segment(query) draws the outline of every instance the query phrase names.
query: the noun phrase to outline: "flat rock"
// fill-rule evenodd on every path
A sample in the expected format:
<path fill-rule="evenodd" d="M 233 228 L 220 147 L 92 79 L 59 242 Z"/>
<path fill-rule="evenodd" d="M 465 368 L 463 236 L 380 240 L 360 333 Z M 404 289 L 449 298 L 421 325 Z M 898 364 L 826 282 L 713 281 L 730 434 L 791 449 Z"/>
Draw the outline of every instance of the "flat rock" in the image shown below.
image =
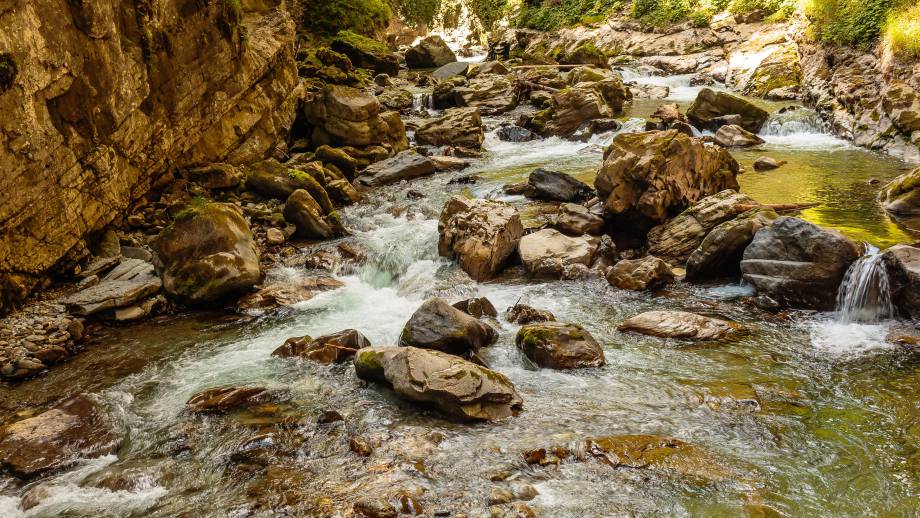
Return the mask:
<path fill-rule="evenodd" d="M 61 301 L 69 312 L 76 315 L 85 316 L 93 315 L 103 311 L 131 305 L 158 292 L 162 286 L 162 281 L 156 274 L 154 267 L 151 263 L 138 259 L 124 259 L 96 285 L 67 296 Z"/>
<path fill-rule="evenodd" d="M 358 177 L 356 181 L 367 186 L 379 186 L 430 175 L 436 172 L 436 164 L 431 159 L 412 150 L 406 150 L 390 158 L 373 164 L 366 168 Z"/>
<path fill-rule="evenodd" d="M 274 283 L 263 287 L 257 291 L 242 297 L 238 302 L 237 307 L 241 311 L 264 309 L 290 305 L 309 300 L 321 292 L 333 290 L 343 287 L 343 283 L 331 277 L 314 277 L 292 282 Z"/>
<path fill-rule="evenodd" d="M 598 240 L 590 236 L 570 237 L 554 229 L 544 229 L 537 232 L 524 236 L 520 241 L 518 248 L 519 255 L 526 269 L 533 274 L 559 277 L 563 275 L 565 268 L 574 265 L 590 266 L 597 251 L 598 245 Z"/>
<path fill-rule="evenodd" d="M 659 258 L 652 256 L 647 256 L 639 259 L 621 260 L 614 265 L 606 272 L 606 278 L 609 283 L 617 288 L 636 291 L 651 290 L 673 281 L 674 276 L 669 265 Z"/>
<path fill-rule="evenodd" d="M 642 334 L 666 338 L 692 339 L 703 340 L 715 340 L 723 338 L 737 329 L 736 325 L 728 321 L 681 311 L 649 311 L 632 317 L 621 323 L 617 328 L 621 331 L 630 331 Z"/>

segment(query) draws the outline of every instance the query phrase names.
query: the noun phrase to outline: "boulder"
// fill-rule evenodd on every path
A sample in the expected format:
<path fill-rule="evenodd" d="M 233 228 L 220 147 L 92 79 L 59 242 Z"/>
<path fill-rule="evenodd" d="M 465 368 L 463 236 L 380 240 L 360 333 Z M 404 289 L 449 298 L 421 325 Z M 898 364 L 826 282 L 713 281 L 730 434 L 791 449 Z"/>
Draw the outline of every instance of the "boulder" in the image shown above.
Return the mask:
<path fill-rule="evenodd" d="M 757 205 L 755 201 L 746 195 L 730 190 L 725 190 L 702 199 L 671 220 L 650 230 L 647 237 L 648 253 L 673 264 L 682 265 L 694 250 L 699 246 L 710 231 L 718 225 L 733 218 L 744 211 L 743 205 Z"/>
<path fill-rule="evenodd" d="M 352 358 L 359 349 L 372 346 L 369 340 L 357 330 L 351 329 L 346 330 L 313 339 L 309 336 L 293 337 L 286 340 L 284 344 L 273 351 L 272 356 L 283 357 L 301 357 L 323 364 L 342 363 Z"/>
<path fill-rule="evenodd" d="M 198 184 L 207 189 L 231 189 L 236 187 L 243 181 L 245 174 L 237 167 L 231 164 L 219 163 L 215 163 L 206 166 L 190 169 L 183 172 L 183 176 L 190 181 Z"/>
<path fill-rule="evenodd" d="M 529 191 L 527 196 L 536 199 L 565 202 L 571 202 L 587 200 L 594 195 L 594 191 L 587 185 L 569 174 L 541 169 L 536 169 L 528 176 Z"/>
<path fill-rule="evenodd" d="M 715 340 L 723 338 L 737 329 L 737 325 L 727 321 L 682 311 L 649 311 L 632 317 L 621 323 L 617 328 L 621 331 L 629 331 L 652 336 L 667 338 L 706 340 Z"/>
<path fill-rule="evenodd" d="M 475 280 L 480 281 L 489 279 L 501 270 L 509 256 L 514 252 L 523 234 L 523 227 L 517 210 L 509 204 L 487 200 L 473 200 L 455 196 L 448 200 L 441 213 L 438 226 L 439 234 L 438 251 L 441 256 L 458 259 L 462 269 Z"/>
<path fill-rule="evenodd" d="M 647 256 L 639 259 L 621 260 L 614 265 L 606 272 L 606 278 L 609 283 L 617 288 L 636 291 L 651 290 L 673 281 L 674 275 L 666 262 L 654 256 Z"/>
<path fill-rule="evenodd" d="M 878 195 L 878 199 L 887 211 L 899 215 L 916 215 L 920 214 L 920 167 L 909 172 L 899 176 L 884 186 Z"/>
<path fill-rule="evenodd" d="M 342 85 L 328 85 L 318 91 L 304 94 L 304 114 L 308 122 L 314 126 L 313 141 L 320 144 L 326 143 L 351 146 L 364 146 L 384 144 L 397 152 L 408 148 L 404 126 L 397 112 L 381 113 L 380 104 L 375 96 L 358 89 Z"/>
<path fill-rule="evenodd" d="M 246 295 L 239 300 L 237 304 L 238 310 L 245 311 L 267 309 L 283 306 L 288 306 L 311 299 L 319 293 L 333 290 L 343 287 L 343 283 L 331 277 L 312 277 L 292 282 L 288 281 L 269 284 L 254 292 Z"/>
<path fill-rule="evenodd" d="M 399 72 L 399 61 L 395 53 L 391 52 L 385 45 L 373 39 L 348 31 L 340 31 L 332 41 L 330 45 L 331 49 L 347 56 L 355 67 L 369 69 L 379 74 L 386 74 L 393 77 L 397 76 Z"/>
<path fill-rule="evenodd" d="M 579 264 L 590 268 L 598 246 L 598 239 L 591 237 L 569 237 L 554 229 L 544 229 L 521 238 L 518 247 L 518 252 L 527 271 L 535 275 L 555 277 L 562 277 L 566 267 Z"/>
<path fill-rule="evenodd" d="M 915 320 L 920 319 L 920 248 L 904 245 L 897 245 L 883 251 L 883 260 L 887 270 L 889 279 L 889 285 L 892 301 L 902 316 Z"/>
<path fill-rule="evenodd" d="M 505 75 L 510 72 L 506 66 L 499 61 L 485 61 L 471 66 L 467 76 L 471 78 L 474 78 L 480 75 L 494 74 L 497 75 Z"/>
<path fill-rule="evenodd" d="M 124 259 L 95 285 L 77 292 L 61 299 L 67 311 L 74 315 L 87 316 L 93 315 L 101 312 L 131 305 L 158 292 L 162 285 L 162 281 L 157 275 L 153 265 L 148 262 L 138 259 Z"/>
<path fill-rule="evenodd" d="M 740 274 L 740 263 L 745 249 L 751 242 L 754 236 L 760 229 L 771 225 L 778 216 L 772 209 L 754 208 L 734 218 L 719 224 L 709 232 L 699 245 L 690 255 L 686 263 L 686 280 L 695 280 L 733 276 Z"/>
<path fill-rule="evenodd" d="M 5 427 L 0 442 L 0 465 L 15 476 L 26 479 L 69 466 L 79 459 L 94 458 L 117 451 L 122 439 L 117 433 L 112 422 L 102 407 L 87 395 L 80 394 L 71 397 L 37 416 L 13 422 Z"/>
<path fill-rule="evenodd" d="M 754 286 L 760 294 L 767 295 L 782 304 L 799 308 L 829 310 L 834 308 L 839 285 L 847 269 L 861 254 L 859 247 L 838 231 L 826 229 L 801 219 L 789 217 L 778 217 L 770 227 L 763 228 L 756 233 L 752 242 L 744 251 L 741 267 L 744 280 Z"/>
<path fill-rule="evenodd" d="M 367 186 L 379 186 L 430 175 L 436 172 L 436 167 L 433 160 L 412 150 L 405 150 L 390 158 L 373 164 L 365 169 L 355 181 Z"/>
<path fill-rule="evenodd" d="M 353 184 L 346 179 L 339 179 L 327 183 L 325 189 L 330 199 L 339 204 L 345 206 L 360 202 L 362 198 L 361 194 L 356 190 Z"/>
<path fill-rule="evenodd" d="M 488 421 L 512 417 L 522 408 L 523 401 L 508 378 L 499 373 L 452 355 L 436 351 L 411 347 L 373 347 L 359 350 L 354 359 L 354 365 L 357 376 L 362 379 L 390 384 L 400 398 L 436 408 L 446 415 L 467 421 Z"/>
<path fill-rule="evenodd" d="M 802 80 L 802 71 L 798 55 L 796 43 L 790 43 L 778 47 L 763 59 L 753 72 L 741 90 L 744 95 L 756 97 L 764 97 L 769 93 L 779 89 L 785 89 L 798 90 Z"/>
<path fill-rule="evenodd" d="M 162 231 L 151 243 L 162 279 L 164 289 L 170 294 L 192 303 L 208 303 L 245 292 L 261 280 L 262 275 L 258 250 L 249 227 L 236 207 L 220 203 L 194 203 L 177 215 L 173 223 Z"/>
<path fill-rule="evenodd" d="M 509 323 L 517 323 L 521 325 L 544 322 L 555 321 L 555 316 L 549 311 L 537 309 L 527 305 L 518 303 L 507 309 L 505 317 Z"/>
<path fill-rule="evenodd" d="M 300 237 L 308 239 L 327 239 L 344 234 L 344 228 L 337 212 L 333 210 L 327 214 L 316 200 L 306 190 L 298 189 L 289 196 L 285 203 L 283 211 L 284 219 L 296 226 L 296 234 Z"/>
<path fill-rule="evenodd" d="M 511 125 L 506 126 L 501 126 L 496 132 L 496 136 L 503 141 L 520 143 L 538 139 L 540 136 L 527 129 L 522 127 Z"/>
<path fill-rule="evenodd" d="M 246 184 L 247 188 L 267 198 L 286 200 L 295 190 L 302 189 L 308 191 L 317 201 L 322 203 L 324 210 L 332 210 L 332 204 L 321 182 L 325 182 L 324 170 L 319 162 L 312 162 L 296 166 L 298 169 L 289 168 L 273 159 L 269 159 L 250 165 L 247 173 Z"/>
<path fill-rule="evenodd" d="M 383 92 L 378 95 L 379 102 L 385 107 L 389 109 L 404 112 L 412 108 L 414 100 L 412 92 L 404 88 L 400 88 L 391 86 L 384 88 Z"/>
<path fill-rule="evenodd" d="M 442 65 L 431 73 L 431 76 L 439 80 L 443 80 L 448 79 L 454 76 L 466 76 L 469 69 L 469 63 L 463 62 L 455 61 Z"/>
<path fill-rule="evenodd" d="M 676 215 L 703 198 L 727 189 L 739 190 L 736 177 L 741 167 L 725 149 L 705 143 L 675 130 L 638 133 L 624 133 L 616 136 L 606 151 L 603 164 L 595 180 L 595 186 L 613 223 L 632 233 L 642 233 Z"/>
<path fill-rule="evenodd" d="M 456 302 L 452 306 L 475 318 L 480 318 L 483 316 L 487 316 L 495 318 L 498 316 L 497 310 L 491 302 L 485 297 L 477 297 Z"/>
<path fill-rule="evenodd" d="M 417 128 L 415 135 L 416 141 L 422 145 L 445 146 L 459 146 L 473 148 L 479 148 L 482 144 L 484 137 L 483 127 L 479 109 L 472 107 L 470 108 L 455 108 L 446 110 L 442 116 L 427 121 Z"/>
<path fill-rule="evenodd" d="M 441 92 L 442 102 L 446 101 L 454 106 L 477 107 L 483 115 L 496 115 L 508 112 L 517 106 L 518 96 L 513 82 L 507 77 L 496 75 L 482 75 L 474 78 L 461 85 L 454 85 L 445 91 Z"/>
<path fill-rule="evenodd" d="M 400 336 L 399 345 L 436 350 L 458 355 L 467 355 L 479 348 L 490 345 L 497 340 L 498 334 L 492 327 L 450 305 L 443 299 L 435 297 L 427 300 L 415 311 L 406 324 Z"/>
<path fill-rule="evenodd" d="M 553 224 L 555 228 L 568 235 L 575 236 L 580 236 L 585 234 L 599 236 L 603 233 L 605 223 L 602 217 L 589 211 L 589 209 L 582 205 L 571 203 L 562 203 L 560 207 Z"/>
<path fill-rule="evenodd" d="M 724 125 L 719 128 L 714 137 L 715 143 L 726 148 L 749 147 L 763 144 L 765 141 L 756 135 L 746 130 L 742 127 L 737 125 Z"/>
<path fill-rule="evenodd" d="M 612 118 L 622 114 L 624 104 L 631 99 L 631 94 L 618 77 L 591 83 L 580 83 L 553 93 L 551 107 L 544 112 L 540 112 L 531 120 L 529 128 L 543 135 L 569 136 L 573 134 L 580 127 L 591 120 Z"/>
<path fill-rule="evenodd" d="M 275 393 L 263 387 L 237 386 L 223 386 L 206 389 L 195 394 L 187 401 L 186 406 L 189 411 L 198 413 L 223 412 L 244 408 L 268 402 L 275 398 Z"/>
<path fill-rule="evenodd" d="M 720 127 L 718 117 L 730 115 L 737 115 L 741 117 L 740 125 L 749 132 L 757 133 L 769 117 L 769 113 L 744 99 L 725 92 L 715 92 L 708 88 L 703 88 L 687 112 L 688 120 L 699 128 L 715 131 Z"/>
<path fill-rule="evenodd" d="M 784 161 L 779 161 L 771 157 L 763 156 L 756 159 L 753 165 L 754 170 L 759 171 L 763 171 L 776 169 L 787 163 Z"/>
<path fill-rule="evenodd" d="M 569 369 L 591 367 L 597 367 L 605 365 L 605 359 L 603 351 L 600 346 L 587 330 L 577 324 L 550 321 L 548 322 L 524 325 L 516 335 L 515 344 L 523 351 L 526 356 L 540 367 L 556 369 Z"/>
<path fill-rule="evenodd" d="M 405 54 L 406 65 L 411 69 L 419 69 L 440 67 L 449 63 L 457 61 L 457 57 L 440 36 L 433 35 L 425 38 L 420 41 L 414 46 L 408 49 Z"/>
<path fill-rule="evenodd" d="M 332 147 L 328 145 L 321 145 L 315 151 L 315 159 L 327 163 L 334 165 L 342 172 L 347 179 L 353 179 L 358 167 L 358 160 L 350 155 L 345 149 Z"/>

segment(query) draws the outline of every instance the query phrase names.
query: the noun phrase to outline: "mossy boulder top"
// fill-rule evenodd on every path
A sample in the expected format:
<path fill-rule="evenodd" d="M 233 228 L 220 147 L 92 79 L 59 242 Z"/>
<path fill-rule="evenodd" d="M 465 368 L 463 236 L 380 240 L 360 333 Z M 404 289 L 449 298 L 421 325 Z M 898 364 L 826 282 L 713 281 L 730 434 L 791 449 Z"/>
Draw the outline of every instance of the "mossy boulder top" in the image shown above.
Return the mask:
<path fill-rule="evenodd" d="M 384 73 L 394 77 L 399 74 L 399 62 L 397 56 L 383 44 L 377 41 L 350 31 L 340 31 L 332 41 L 330 46 L 334 50 L 347 56 L 355 66 L 370 69 L 378 73 Z"/>

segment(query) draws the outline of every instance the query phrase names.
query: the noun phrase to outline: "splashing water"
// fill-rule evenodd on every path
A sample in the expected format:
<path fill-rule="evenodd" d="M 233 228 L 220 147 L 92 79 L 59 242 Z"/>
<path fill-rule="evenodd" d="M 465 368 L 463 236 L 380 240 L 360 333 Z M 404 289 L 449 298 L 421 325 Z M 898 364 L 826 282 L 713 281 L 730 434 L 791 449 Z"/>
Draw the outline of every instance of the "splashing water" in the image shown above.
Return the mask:
<path fill-rule="evenodd" d="M 433 100 L 432 94 L 430 93 L 421 92 L 421 93 L 413 93 L 412 111 L 420 111 L 424 110 L 426 111 L 434 109 Z"/>
<path fill-rule="evenodd" d="M 888 275 L 878 248 L 870 247 L 868 253 L 853 263 L 847 271 L 838 291 L 837 302 L 837 320 L 844 323 L 855 322 L 875 323 L 890 318 L 893 314 Z"/>

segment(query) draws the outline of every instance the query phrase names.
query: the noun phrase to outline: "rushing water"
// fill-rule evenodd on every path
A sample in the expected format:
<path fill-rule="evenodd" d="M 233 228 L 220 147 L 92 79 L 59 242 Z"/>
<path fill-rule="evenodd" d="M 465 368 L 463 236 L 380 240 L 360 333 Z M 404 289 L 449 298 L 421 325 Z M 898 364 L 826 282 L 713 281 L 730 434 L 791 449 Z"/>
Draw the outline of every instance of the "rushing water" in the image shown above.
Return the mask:
<path fill-rule="evenodd" d="M 26 486 L 9 479 L 0 481 L 0 516 L 281 516 L 348 516 L 351 502 L 364 495 L 413 494 L 429 514 L 488 516 L 487 497 L 493 489 L 532 484 L 539 494 L 530 504 L 548 517 L 660 515 L 910 516 L 920 507 L 920 365 L 915 354 L 887 345 L 888 323 L 842 322 L 833 314 L 770 315 L 737 300 L 751 291 L 740 285 L 677 286 L 655 294 L 620 291 L 601 280 L 532 282 L 513 277 L 482 284 L 471 282 L 453 263 L 437 256 L 437 216 L 447 196 L 467 190 L 475 196 L 502 198 L 523 207 L 524 199 L 502 195 L 502 183 L 522 180 L 536 166 L 551 167 L 590 181 L 613 134 L 599 135 L 585 143 L 553 138 L 521 144 L 499 142 L 492 131 L 504 119 L 488 118 L 487 157 L 473 166 L 481 181 L 469 186 L 448 185 L 449 174 L 412 182 L 426 197 L 408 201 L 405 184 L 380 189 L 362 204 L 342 211 L 356 243 L 368 253 L 366 265 L 336 272 L 344 287 L 306 302 L 258 317 L 178 316 L 104 332 L 87 352 L 43 378 L 4 388 L 0 400 L 7 421 L 26 408 L 81 390 L 99 395 L 127 437 L 120 451 Z M 287 337 L 357 328 L 376 345 L 393 344 L 406 320 L 425 298 L 436 295 L 453 300 L 486 295 L 500 311 L 518 301 L 554 312 L 559 320 L 582 323 L 604 347 L 606 367 L 573 372 L 533 369 L 512 344 L 518 327 L 498 318 L 499 342 L 484 351 L 484 360 L 513 381 L 525 400 L 524 412 L 514 418 L 491 424 L 456 424 L 396 399 L 388 390 L 358 381 L 349 365 L 327 366 L 269 356 Z M 742 189 L 764 202 L 822 201 L 823 205 L 803 216 L 881 245 L 910 239 L 878 209 L 868 177 L 884 180 L 898 173 L 900 164 L 826 136 L 803 115 L 771 119 L 763 149 L 734 153 L 748 170 L 741 178 Z M 526 467 L 520 452 L 601 434 L 666 434 L 701 446 L 731 477 L 703 481 L 644 469 L 614 468 L 595 462 L 566 462 L 556 468 Z M 732 319 L 746 330 L 731 340 L 704 345 L 621 333 L 615 328 L 624 318 L 649 309 L 680 309 Z M 291 395 L 277 423 L 278 411 L 201 417 L 183 412 L 186 400 L 198 390 L 229 383 L 261 385 L 286 390 Z M 762 153 L 790 162 L 775 172 L 755 173 L 749 163 Z M 639 103 L 625 118 L 624 132 L 639 130 L 646 105 Z M 375 446 L 367 459 L 349 451 L 349 440 L 359 435 Z M 242 448 L 256 436 L 271 446 L 240 459 Z M 341 413 L 345 422 L 317 425 L 317 418 L 329 409 Z M 311 274 L 291 267 L 269 272 L 281 279 Z M 857 290 L 869 266 L 862 262 L 849 285 Z M 22 511 L 22 495 L 30 493 L 38 506 Z M 490 482 L 497 470 L 511 474 L 505 482 Z"/>
<path fill-rule="evenodd" d="M 877 248 L 871 247 L 869 252 L 852 264 L 847 271 L 839 289 L 837 300 L 837 307 L 838 319 L 844 323 L 855 322 L 877 323 L 892 318 L 894 311 L 891 296 L 887 269 L 884 264 L 883 257 Z"/>

